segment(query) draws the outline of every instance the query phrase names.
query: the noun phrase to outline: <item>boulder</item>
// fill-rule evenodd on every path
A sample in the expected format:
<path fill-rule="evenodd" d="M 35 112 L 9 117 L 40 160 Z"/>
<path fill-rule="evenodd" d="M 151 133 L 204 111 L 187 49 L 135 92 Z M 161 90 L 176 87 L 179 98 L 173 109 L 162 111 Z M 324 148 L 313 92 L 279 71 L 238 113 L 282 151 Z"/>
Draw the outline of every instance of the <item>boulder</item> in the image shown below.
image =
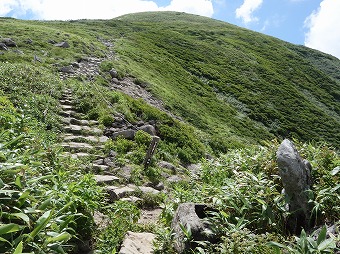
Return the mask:
<path fill-rule="evenodd" d="M 144 125 L 139 127 L 139 128 L 137 129 L 142 130 L 151 135 L 152 136 L 156 136 L 156 130 L 154 126 L 149 124 L 148 125 Z"/>
<path fill-rule="evenodd" d="M 197 243 L 194 241 L 208 241 L 214 243 L 218 241 L 217 237 L 213 233 L 210 227 L 209 228 L 209 223 L 204 219 L 208 217 L 208 210 L 213 210 L 204 204 L 184 203 L 179 205 L 175 213 L 171 226 L 173 230 L 174 234 L 174 246 L 177 253 L 183 253 L 187 251 L 192 250 L 197 247 Z M 181 228 L 182 225 L 186 229 L 191 229 L 191 238 L 189 242 Z"/>
<path fill-rule="evenodd" d="M 175 175 L 176 171 L 176 168 L 172 163 L 164 161 L 159 161 L 157 165 L 161 168 L 168 169 L 172 171 L 172 173 L 174 173 Z"/>
<path fill-rule="evenodd" d="M 115 69 L 111 69 L 109 72 L 110 76 L 113 78 L 117 79 L 118 77 L 118 73 Z"/>
<path fill-rule="evenodd" d="M 112 134 L 111 135 L 112 139 L 114 139 L 120 136 L 126 139 L 133 140 L 135 136 L 136 131 L 131 129 L 127 129 L 129 130 L 124 130 L 116 132 Z"/>
<path fill-rule="evenodd" d="M 17 47 L 17 45 L 12 39 L 8 38 L 4 38 L 2 39 L 2 43 L 3 43 L 8 47 Z"/>
<path fill-rule="evenodd" d="M 5 43 L 0 43 L 0 50 L 3 50 L 7 51 L 8 49 L 8 48 Z"/>
<path fill-rule="evenodd" d="M 309 198 L 307 192 L 310 188 L 312 184 L 311 179 L 311 164 L 306 160 L 302 159 L 294 145 L 289 139 L 285 139 L 278 148 L 277 155 L 277 159 L 279 171 L 283 184 L 285 193 L 288 197 L 289 206 L 289 210 L 292 214 L 287 226 L 289 231 L 296 233 L 300 232 L 302 227 L 306 229 L 309 229 L 310 209 L 308 202 Z"/>
<path fill-rule="evenodd" d="M 69 66 L 64 66 L 59 69 L 59 72 L 66 73 L 75 73 L 75 71 L 71 65 Z"/>
<path fill-rule="evenodd" d="M 55 43 L 54 46 L 64 48 L 68 48 L 71 46 L 67 43 L 69 42 L 67 42 L 63 41 L 65 42 Z"/>
<path fill-rule="evenodd" d="M 154 241 L 156 237 L 157 236 L 151 233 L 137 233 L 129 231 L 128 231 L 123 241 L 121 249 L 118 254 L 150 254 L 154 253 L 153 250 L 153 241 Z"/>

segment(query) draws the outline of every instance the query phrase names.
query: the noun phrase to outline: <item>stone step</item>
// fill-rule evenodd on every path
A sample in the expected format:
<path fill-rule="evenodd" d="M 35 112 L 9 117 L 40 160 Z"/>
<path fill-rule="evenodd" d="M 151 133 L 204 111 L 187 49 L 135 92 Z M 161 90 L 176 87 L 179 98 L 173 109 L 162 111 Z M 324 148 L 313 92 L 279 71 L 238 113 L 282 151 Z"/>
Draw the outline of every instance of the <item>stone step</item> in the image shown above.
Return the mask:
<path fill-rule="evenodd" d="M 63 110 L 62 112 L 61 110 L 59 114 L 64 117 L 71 117 L 80 118 L 85 117 L 85 115 L 81 113 L 79 113 L 73 110 Z"/>
<path fill-rule="evenodd" d="M 61 107 L 64 111 L 71 110 L 74 108 L 72 105 L 69 105 L 61 104 Z"/>
<path fill-rule="evenodd" d="M 101 173 L 109 170 L 110 168 L 110 167 L 106 165 L 102 165 L 93 163 L 92 166 L 92 171 L 96 173 Z"/>
<path fill-rule="evenodd" d="M 67 134 L 65 135 L 64 136 L 64 141 L 71 142 L 86 142 L 101 143 L 105 143 L 109 138 L 105 136 L 89 136 L 77 135 Z"/>
<path fill-rule="evenodd" d="M 73 142 L 70 142 L 66 143 L 62 143 L 61 145 L 64 149 L 65 150 L 79 152 L 85 152 L 94 149 L 95 147 L 91 145 L 86 143 Z"/>
<path fill-rule="evenodd" d="M 108 186 L 107 185 L 106 190 L 110 196 L 108 201 L 113 202 L 122 198 L 133 195 L 133 194 L 136 190 L 136 186 L 132 185 L 128 185 L 126 186 L 119 186 L 121 187 L 115 186 Z"/>
<path fill-rule="evenodd" d="M 123 241 L 119 254 L 150 254 L 154 253 L 153 248 L 153 241 L 155 240 L 156 236 L 155 234 L 145 232 L 139 233 L 128 231 Z"/>
<path fill-rule="evenodd" d="M 63 155 L 71 157 L 73 159 L 77 159 L 79 158 L 91 156 L 89 153 L 83 152 L 72 153 L 68 152 L 63 152 Z"/>
<path fill-rule="evenodd" d="M 103 184 L 107 185 L 111 184 L 118 183 L 120 179 L 118 177 L 110 175 L 94 175 L 96 180 L 97 184 Z"/>
<path fill-rule="evenodd" d="M 58 101 L 61 103 L 59 104 L 66 105 L 73 105 L 73 101 L 69 99 L 62 99 Z"/>
<path fill-rule="evenodd" d="M 70 124 L 79 125 L 85 126 L 89 126 L 98 125 L 98 121 L 92 120 L 82 120 L 74 118 L 70 118 Z"/>
<path fill-rule="evenodd" d="M 156 208 L 154 209 L 142 209 L 141 211 L 141 215 L 138 221 L 139 224 L 153 224 L 157 223 L 160 217 L 163 210 L 160 208 Z"/>
<path fill-rule="evenodd" d="M 65 133 L 66 132 L 76 134 L 85 134 L 90 136 L 91 135 L 102 135 L 103 131 L 102 130 L 95 127 L 83 126 L 78 125 L 74 125 L 70 124 L 69 126 L 64 126 Z"/>

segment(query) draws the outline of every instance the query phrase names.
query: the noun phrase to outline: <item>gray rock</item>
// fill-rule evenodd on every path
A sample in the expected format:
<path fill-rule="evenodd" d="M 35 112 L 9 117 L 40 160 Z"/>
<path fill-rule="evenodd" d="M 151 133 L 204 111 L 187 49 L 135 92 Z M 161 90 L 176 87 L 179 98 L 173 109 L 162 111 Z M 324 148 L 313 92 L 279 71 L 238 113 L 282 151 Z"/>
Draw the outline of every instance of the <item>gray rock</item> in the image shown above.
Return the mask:
<path fill-rule="evenodd" d="M 72 65 L 72 67 L 76 68 L 80 68 L 80 66 L 78 62 L 74 62 L 70 65 Z"/>
<path fill-rule="evenodd" d="M 143 201 L 143 199 L 133 196 L 128 196 L 130 197 L 122 198 L 119 200 L 124 201 L 130 202 L 135 204 L 142 203 Z"/>
<path fill-rule="evenodd" d="M 115 69 L 111 69 L 109 72 L 110 76 L 113 78 L 118 78 L 118 73 Z"/>
<path fill-rule="evenodd" d="M 307 229 L 309 228 L 308 222 L 310 217 L 310 208 L 308 204 L 308 195 L 306 191 L 311 189 L 311 164 L 306 160 L 302 159 L 294 145 L 289 139 L 285 139 L 278 148 L 277 155 L 277 160 L 279 169 L 279 173 L 281 177 L 285 191 L 289 201 L 289 209 L 292 214 L 291 218 L 288 223 L 288 230 L 295 232 L 299 232 L 302 226 Z"/>
<path fill-rule="evenodd" d="M 111 135 L 112 138 L 114 139 L 120 136 L 127 139 L 132 140 L 134 139 L 136 131 L 131 129 L 127 129 L 129 130 L 124 130 L 116 132 Z"/>
<path fill-rule="evenodd" d="M 150 254 L 154 253 L 153 250 L 153 241 L 154 241 L 156 237 L 157 236 L 151 233 L 136 233 L 129 231 L 128 231 L 123 241 L 121 249 L 119 253 L 120 254 Z"/>
<path fill-rule="evenodd" d="M 0 43 L 0 50 L 3 50 L 7 51 L 8 49 L 8 48 L 5 43 Z"/>
<path fill-rule="evenodd" d="M 112 78 L 111 82 L 112 81 L 114 83 L 119 85 L 120 83 L 120 81 L 116 78 Z"/>
<path fill-rule="evenodd" d="M 17 45 L 12 39 L 8 38 L 4 38 L 2 39 L 2 43 L 3 43 L 8 47 L 17 47 Z"/>
<path fill-rule="evenodd" d="M 95 177 L 97 184 L 112 184 L 116 182 L 119 182 L 120 179 L 118 177 L 110 175 L 95 175 Z"/>
<path fill-rule="evenodd" d="M 25 39 L 25 43 L 29 44 L 33 44 L 33 42 L 29 37 L 26 41 Z"/>
<path fill-rule="evenodd" d="M 150 194 L 157 195 L 160 191 L 157 190 L 151 187 L 145 186 L 139 186 L 138 189 L 145 194 Z"/>
<path fill-rule="evenodd" d="M 173 174 L 174 173 L 175 175 L 176 171 L 176 168 L 172 163 L 164 161 L 160 161 L 157 165 L 161 168 L 163 168 L 171 170 Z"/>
<path fill-rule="evenodd" d="M 126 186 L 119 187 L 113 186 L 108 186 L 106 189 L 110 197 L 110 201 L 113 202 L 119 199 L 129 196 L 133 195 L 136 189 L 136 186 L 132 185 L 130 185 Z"/>
<path fill-rule="evenodd" d="M 156 130 L 155 127 L 149 124 L 150 125 L 144 125 L 140 127 L 139 126 L 139 130 L 140 130 L 144 131 L 152 136 L 156 136 L 157 132 L 156 134 Z"/>
<path fill-rule="evenodd" d="M 184 203 L 179 205 L 175 213 L 171 226 L 173 230 L 174 234 L 174 246 L 178 254 L 179 253 L 183 253 L 186 251 L 194 249 L 198 245 L 193 241 L 208 241 L 213 243 L 218 240 L 210 228 L 208 222 L 203 218 L 207 218 L 207 213 L 206 213 L 209 209 L 206 205 L 202 204 L 188 203 Z M 192 236 L 191 241 L 186 241 L 186 238 L 181 227 L 181 224 L 186 229 L 190 228 Z"/>
<path fill-rule="evenodd" d="M 67 66 L 64 66 L 59 69 L 59 72 L 66 73 L 71 73 L 69 74 L 75 73 L 75 71 L 71 65 Z"/>
<path fill-rule="evenodd" d="M 64 48 L 68 48 L 71 46 L 67 43 L 69 42 L 67 42 L 63 41 L 65 42 L 55 43 L 54 46 Z"/>

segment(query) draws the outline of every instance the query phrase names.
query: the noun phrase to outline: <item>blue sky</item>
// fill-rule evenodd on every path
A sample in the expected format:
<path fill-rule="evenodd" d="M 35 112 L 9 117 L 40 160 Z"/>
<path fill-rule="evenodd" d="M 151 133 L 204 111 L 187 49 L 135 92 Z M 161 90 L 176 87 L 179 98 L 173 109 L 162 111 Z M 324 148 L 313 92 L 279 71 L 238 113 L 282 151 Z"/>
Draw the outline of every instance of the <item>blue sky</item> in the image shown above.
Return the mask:
<path fill-rule="evenodd" d="M 210 17 L 273 36 L 292 43 L 305 45 L 333 55 L 340 59 L 340 9 L 340 0 L 0 0 L 0 16 L 13 17 L 23 19 L 64 20 L 85 18 L 86 19 L 108 19 L 129 13 L 145 11 L 161 11 L 166 10 L 187 12 L 204 16 Z"/>

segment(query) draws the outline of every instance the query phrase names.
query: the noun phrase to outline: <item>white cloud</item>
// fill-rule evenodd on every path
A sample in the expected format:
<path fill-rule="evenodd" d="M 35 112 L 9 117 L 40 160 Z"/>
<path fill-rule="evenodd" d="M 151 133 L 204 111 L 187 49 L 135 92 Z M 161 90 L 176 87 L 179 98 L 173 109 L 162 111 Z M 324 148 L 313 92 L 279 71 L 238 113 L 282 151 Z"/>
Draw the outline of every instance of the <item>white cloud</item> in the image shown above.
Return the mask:
<path fill-rule="evenodd" d="M 1 0 L 0 5 L 0 16 L 6 15 L 7 13 L 11 12 L 14 7 L 17 7 L 17 4 L 16 0 Z"/>
<path fill-rule="evenodd" d="M 320 8 L 312 13 L 305 21 L 305 25 L 308 27 L 309 31 L 305 35 L 305 45 L 307 46 L 333 55 L 340 59 L 340 29 L 339 31 L 340 17 L 339 13 L 340 7 L 340 0 L 323 0 L 320 4 Z"/>
<path fill-rule="evenodd" d="M 262 5 L 263 1 L 264 0 L 244 0 L 243 4 L 237 9 L 236 10 L 236 16 L 237 18 L 241 18 L 245 24 L 259 20 L 258 19 L 258 18 L 252 16 L 253 12 L 259 8 Z"/>
<path fill-rule="evenodd" d="M 4 16 L 12 11 L 12 16 L 18 17 L 22 16 L 29 11 L 38 19 L 53 20 L 84 19 L 107 19 L 130 13 L 149 11 L 160 11 L 165 10 L 178 11 L 201 15 L 211 17 L 213 14 L 213 6 L 211 0 L 189 0 L 185 1 L 181 0 L 172 0 L 168 6 L 163 7 L 159 7 L 155 1 L 147 0 L 85 0 L 32 0 L 0 0 L 0 15 Z"/>

